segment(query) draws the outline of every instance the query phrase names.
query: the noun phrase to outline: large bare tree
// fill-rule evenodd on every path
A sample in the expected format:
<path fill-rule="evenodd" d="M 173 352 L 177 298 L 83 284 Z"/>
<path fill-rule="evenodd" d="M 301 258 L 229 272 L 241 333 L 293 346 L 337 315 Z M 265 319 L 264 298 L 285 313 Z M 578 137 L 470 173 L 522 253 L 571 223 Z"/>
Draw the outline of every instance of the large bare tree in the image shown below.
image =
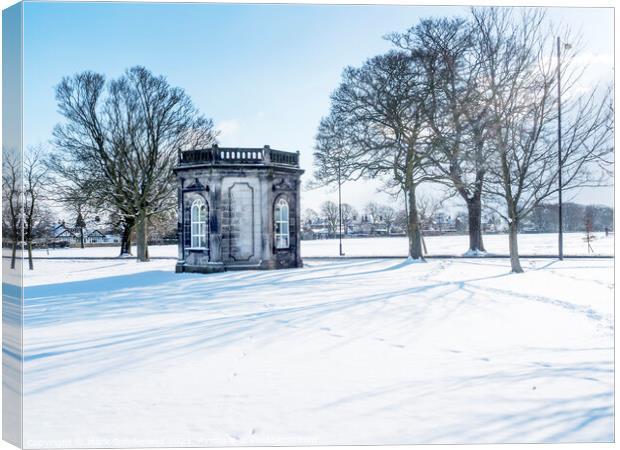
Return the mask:
<path fill-rule="evenodd" d="M 426 153 L 427 145 L 424 114 L 420 106 L 426 100 L 421 78 L 422 73 L 407 52 L 393 51 L 370 59 L 360 68 L 347 67 L 344 71 L 340 85 L 332 95 L 330 114 L 320 123 L 314 159 L 316 163 L 315 178 L 325 183 L 334 182 L 334 173 L 342 174 L 344 166 L 349 179 L 370 178 L 380 177 L 389 180 L 405 194 L 408 215 L 409 257 L 416 259 L 423 258 L 419 220 L 416 205 L 416 190 L 420 183 L 433 178 L 429 173 Z"/>
<path fill-rule="evenodd" d="M 469 252 L 484 251 L 481 222 L 482 214 L 482 194 L 490 148 L 487 137 L 488 127 L 487 105 L 482 100 L 482 94 L 479 89 L 480 65 L 475 49 L 473 28 L 465 18 L 423 19 L 419 24 L 402 33 L 394 33 L 388 37 L 397 47 L 410 52 L 412 56 L 424 73 L 423 81 L 427 92 L 426 101 L 421 105 L 430 128 L 432 151 L 427 153 L 442 176 L 437 178 L 438 182 L 445 183 L 459 195 L 467 205 L 469 230 Z"/>
<path fill-rule="evenodd" d="M 485 8 L 473 10 L 478 56 L 481 63 L 481 91 L 485 93 L 490 112 L 491 134 L 495 153 L 491 159 L 485 191 L 498 202 L 497 210 L 508 223 L 512 272 L 522 272 L 518 249 L 518 227 L 520 222 L 531 213 L 536 206 L 557 193 L 560 166 L 563 174 L 563 189 L 574 189 L 601 182 L 595 165 L 613 152 L 613 116 L 606 97 L 594 92 L 581 97 L 568 95 L 569 90 L 579 78 L 581 71 L 572 68 L 571 59 L 575 51 L 564 47 L 561 51 L 564 107 L 561 161 L 558 160 L 557 95 L 557 67 L 553 36 L 548 32 L 544 16 L 540 11 L 522 11 L 518 15 L 510 9 Z"/>
<path fill-rule="evenodd" d="M 217 135 L 212 121 L 200 114 L 187 94 L 180 88 L 171 86 L 163 76 L 156 76 L 144 67 L 137 66 L 128 70 L 120 77 L 107 83 L 102 75 L 91 72 L 85 72 L 63 79 L 56 88 L 56 96 L 61 114 L 65 117 L 65 122 L 54 129 L 55 143 L 58 151 L 54 155 L 58 173 L 66 179 L 77 172 L 81 173 L 80 185 L 88 186 L 93 198 L 123 220 L 124 242 L 121 252 L 128 251 L 132 228 L 136 227 L 137 257 L 139 261 L 148 261 L 148 224 L 151 217 L 164 213 L 175 207 L 175 188 L 172 170 L 179 152 L 187 149 L 206 147 L 214 143 Z"/>

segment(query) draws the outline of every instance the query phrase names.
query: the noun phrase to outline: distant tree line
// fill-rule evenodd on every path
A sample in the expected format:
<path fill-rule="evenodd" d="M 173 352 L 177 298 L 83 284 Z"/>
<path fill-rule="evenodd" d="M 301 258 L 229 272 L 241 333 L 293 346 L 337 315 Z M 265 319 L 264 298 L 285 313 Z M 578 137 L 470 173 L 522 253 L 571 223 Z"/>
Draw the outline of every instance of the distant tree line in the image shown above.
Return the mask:
<path fill-rule="evenodd" d="M 361 228 L 367 235 L 391 235 L 407 229 L 407 215 L 405 209 L 396 209 L 391 206 L 370 201 L 359 211 L 348 203 L 342 203 L 343 235 L 357 234 Z M 589 205 L 567 202 L 563 206 L 563 229 L 567 232 L 585 232 L 588 225 L 591 232 L 614 231 L 613 207 L 601 205 Z M 441 202 L 422 196 L 419 201 L 420 227 L 427 232 L 444 232 L 469 233 L 467 211 L 455 211 L 453 217 L 443 209 Z M 306 229 L 325 230 L 325 237 L 333 238 L 338 236 L 339 217 L 337 204 L 330 200 L 322 202 L 318 211 L 307 207 L 302 213 L 302 227 Z M 558 203 L 543 203 L 536 206 L 533 210 L 520 224 L 519 232 L 554 233 L 558 231 Z M 492 229 L 495 233 L 503 231 L 498 216 L 491 211 L 487 211 L 486 218 L 482 228 Z"/>
<path fill-rule="evenodd" d="M 521 272 L 517 234 L 521 224 L 537 207 L 557 194 L 559 167 L 561 163 L 564 191 L 600 184 L 608 180 L 613 152 L 613 111 L 610 87 L 579 94 L 574 88 L 583 71 L 573 62 L 579 46 L 555 48 L 555 36 L 562 33 L 549 27 L 541 11 L 504 8 L 473 8 L 468 17 L 426 19 L 402 33 L 393 33 L 387 37 L 394 47 L 387 53 L 369 58 L 361 67 L 345 67 L 340 84 L 332 93 L 329 113 L 321 120 L 316 137 L 314 178 L 317 185 L 334 184 L 337 180 L 384 179 L 386 190 L 405 200 L 410 258 L 423 258 L 418 186 L 429 183 L 441 184 L 463 200 L 468 210 L 469 251 L 484 251 L 481 222 L 483 208 L 493 209 L 508 226 L 512 272 Z M 561 93 L 563 111 L 562 154 L 558 162 L 558 57 L 561 62 Z M 562 32 L 565 42 L 571 34 Z"/>
<path fill-rule="evenodd" d="M 404 215 L 400 212 L 388 205 L 384 205 L 372 202 L 366 204 L 361 213 L 354 207 L 347 203 L 341 204 L 342 220 L 342 231 L 343 235 L 347 235 L 354 224 L 366 224 L 370 235 L 375 234 L 376 230 L 380 225 L 384 230 L 383 234 L 391 234 L 395 226 L 404 228 L 405 224 Z M 322 226 L 326 233 L 326 237 L 336 237 L 339 233 L 339 225 L 340 221 L 338 204 L 328 199 L 322 203 L 318 212 L 310 208 L 305 209 L 302 214 L 302 226 L 306 228 L 310 228 Z"/>
<path fill-rule="evenodd" d="M 599 232 L 613 230 L 614 221 L 613 214 L 613 208 L 601 205 L 584 205 L 570 202 L 568 203 L 563 203 L 563 229 L 568 232 L 582 232 L 586 230 L 586 224 L 589 220 L 591 227 L 590 231 Z M 558 230 L 558 205 L 545 203 L 536 206 L 527 218 L 527 222 L 535 227 L 533 231 L 540 232 L 554 232 Z"/>

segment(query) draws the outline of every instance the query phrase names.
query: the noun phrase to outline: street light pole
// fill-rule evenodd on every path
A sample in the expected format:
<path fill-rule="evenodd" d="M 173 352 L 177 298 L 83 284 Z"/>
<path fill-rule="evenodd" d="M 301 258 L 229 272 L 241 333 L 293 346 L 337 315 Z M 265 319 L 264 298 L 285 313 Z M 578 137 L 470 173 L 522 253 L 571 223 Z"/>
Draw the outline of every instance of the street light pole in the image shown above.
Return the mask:
<path fill-rule="evenodd" d="M 558 241 L 559 260 L 563 260 L 563 231 L 562 208 L 562 149 L 561 126 L 561 71 L 560 48 L 560 38 L 558 35 L 557 40 L 557 81 L 558 97 L 557 101 L 558 113 L 558 181 L 558 222 L 559 226 Z"/>
<path fill-rule="evenodd" d="M 344 256 L 342 245 L 342 212 L 341 189 L 341 161 L 338 157 L 338 197 L 339 219 L 339 255 Z"/>

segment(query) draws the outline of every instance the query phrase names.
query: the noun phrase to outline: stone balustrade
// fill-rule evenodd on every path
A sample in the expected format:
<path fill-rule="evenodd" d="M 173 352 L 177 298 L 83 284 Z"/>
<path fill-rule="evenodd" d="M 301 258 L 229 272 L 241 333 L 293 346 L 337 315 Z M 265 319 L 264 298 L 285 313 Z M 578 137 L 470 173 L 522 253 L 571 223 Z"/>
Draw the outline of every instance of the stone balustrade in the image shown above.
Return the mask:
<path fill-rule="evenodd" d="M 215 145 L 210 148 L 184 151 L 179 152 L 179 166 L 206 164 L 215 165 L 228 164 L 273 165 L 299 167 L 299 152 L 289 152 L 272 149 L 268 146 L 261 148 L 226 148 Z"/>

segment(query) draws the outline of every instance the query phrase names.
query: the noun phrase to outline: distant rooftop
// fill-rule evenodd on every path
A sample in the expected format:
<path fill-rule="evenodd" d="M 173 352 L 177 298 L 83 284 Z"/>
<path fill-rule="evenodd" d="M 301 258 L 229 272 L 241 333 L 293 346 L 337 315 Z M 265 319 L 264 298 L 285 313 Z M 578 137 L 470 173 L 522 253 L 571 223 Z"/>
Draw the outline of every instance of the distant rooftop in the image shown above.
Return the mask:
<path fill-rule="evenodd" d="M 243 148 L 221 147 L 214 145 L 210 148 L 182 151 L 179 155 L 179 166 L 210 165 L 261 165 L 284 166 L 299 168 L 299 152 L 290 152 L 272 149 L 267 145 L 261 148 Z"/>

